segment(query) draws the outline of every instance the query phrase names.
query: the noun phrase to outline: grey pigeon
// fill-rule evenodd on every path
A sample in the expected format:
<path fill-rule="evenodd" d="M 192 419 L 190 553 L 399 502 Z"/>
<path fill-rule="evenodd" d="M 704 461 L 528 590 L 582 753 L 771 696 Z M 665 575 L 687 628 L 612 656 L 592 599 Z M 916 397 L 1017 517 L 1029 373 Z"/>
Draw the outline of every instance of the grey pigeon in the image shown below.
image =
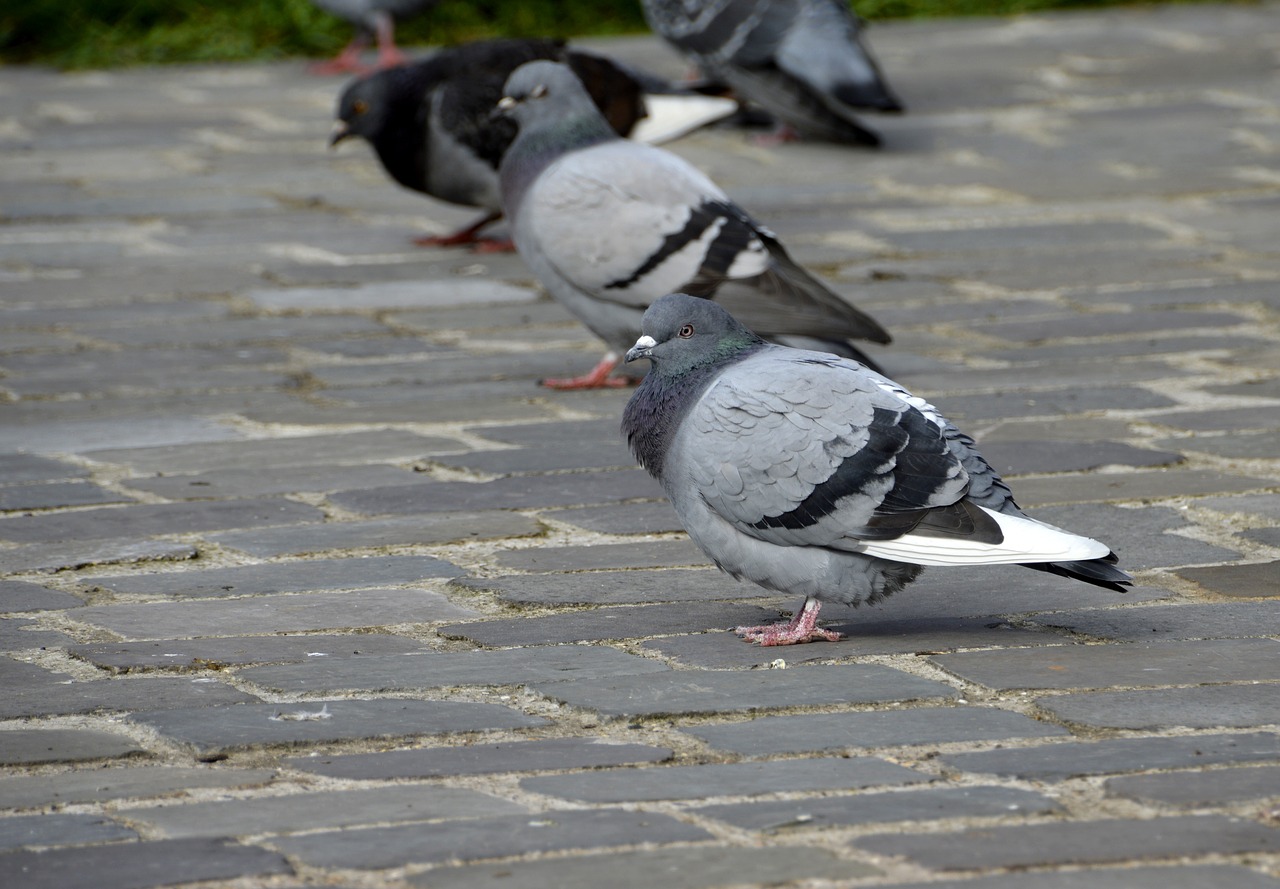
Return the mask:
<path fill-rule="evenodd" d="M 651 369 L 625 408 L 621 427 L 641 465 L 660 481 L 690 537 L 723 571 L 775 591 L 804 595 L 805 602 L 790 624 L 739 628 L 737 632 L 766 646 L 840 637 L 815 625 L 822 601 L 871 604 L 911 583 L 927 565 L 1020 564 L 1122 592 L 1133 579 L 1115 566 L 1117 559 L 1106 545 L 1032 519 L 1019 510 L 1010 491 L 974 444 L 933 406 L 882 375 L 838 356 L 768 344 L 716 304 L 679 293 L 657 299 L 644 314 L 641 335 L 625 359 L 649 358 Z"/>
<path fill-rule="evenodd" d="M 568 62 L 583 80 L 615 132 L 626 136 L 646 113 L 642 83 L 627 70 L 604 56 L 566 47 L 563 41 L 547 39 L 505 39 L 475 42 L 441 50 L 424 60 L 379 71 L 351 82 L 340 96 L 331 146 L 349 137 L 362 137 L 371 144 L 386 172 L 401 186 L 455 204 L 482 208 L 486 212 L 474 223 L 449 235 L 420 238 L 416 242 L 425 246 L 480 245 L 482 249 L 499 249 L 503 242 L 480 241 L 478 231 L 501 217 L 497 167 L 518 129 L 513 121 L 493 113 L 508 75 L 522 63 L 540 58 Z"/>
<path fill-rule="evenodd" d="M 837 295 L 791 259 L 775 235 L 755 222 L 700 171 L 671 152 L 617 138 L 599 113 L 572 72 L 563 65 L 540 61 L 523 65 L 510 76 L 499 107 L 518 121 L 520 132 L 500 165 L 502 197 L 517 250 L 546 289 L 613 350 L 584 378 L 543 382 L 559 389 L 614 385 L 608 375 L 637 336 L 643 311 L 654 299 L 676 290 L 719 301 L 769 339 L 796 337 L 849 356 L 866 358 L 847 341 L 858 338 L 886 344 L 891 338 L 878 323 Z"/>
<path fill-rule="evenodd" d="M 353 39 L 333 60 L 311 66 L 311 72 L 319 74 L 328 74 L 364 71 L 365 67 L 360 60 L 361 51 L 368 45 L 371 39 L 376 39 L 378 50 L 377 68 L 385 68 L 404 63 L 405 58 L 394 42 L 394 22 L 420 13 L 435 5 L 439 0 L 313 0 L 316 6 L 351 23 L 357 29 Z"/>
<path fill-rule="evenodd" d="M 861 25 L 844 0 L 642 0 L 645 17 L 654 31 L 698 64 L 706 76 L 729 85 L 741 100 L 758 105 L 801 134 L 827 140 L 875 146 L 881 139 L 857 119 L 855 111 L 898 112 L 904 110 L 863 41 Z"/>

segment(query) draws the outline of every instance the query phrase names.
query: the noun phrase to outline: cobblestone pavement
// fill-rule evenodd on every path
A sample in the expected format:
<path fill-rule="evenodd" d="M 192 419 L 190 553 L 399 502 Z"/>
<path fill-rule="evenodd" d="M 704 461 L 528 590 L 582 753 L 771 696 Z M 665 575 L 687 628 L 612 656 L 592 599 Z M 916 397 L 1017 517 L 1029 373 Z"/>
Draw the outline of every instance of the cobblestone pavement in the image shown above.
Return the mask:
<path fill-rule="evenodd" d="M 975 434 L 1035 515 L 1111 542 L 1140 583 L 1126 596 L 1020 569 L 937 570 L 880 608 L 833 614 L 848 640 L 773 650 L 747 646 L 724 628 L 775 617 L 798 606 L 708 569 L 616 435 L 625 392 L 555 394 L 536 387 L 538 377 L 588 369 L 601 346 L 534 288 L 518 258 L 413 248 L 411 235 L 442 231 L 473 216 L 393 188 L 362 145 L 324 149 L 338 80 L 308 78 L 300 62 L 62 74 L 26 67 L 1 71 L 0 536 L 0 884 L 9 887 L 482 887 L 959 886 L 981 889 L 1280 887 L 1280 449 L 1280 4 L 1261 4 L 878 25 L 872 43 L 911 113 L 877 122 L 888 144 L 879 154 L 808 143 L 761 149 L 739 130 L 708 130 L 674 144 L 897 336 L 877 358 Z M 603 44 L 669 74 L 684 68 L 651 38 Z"/>

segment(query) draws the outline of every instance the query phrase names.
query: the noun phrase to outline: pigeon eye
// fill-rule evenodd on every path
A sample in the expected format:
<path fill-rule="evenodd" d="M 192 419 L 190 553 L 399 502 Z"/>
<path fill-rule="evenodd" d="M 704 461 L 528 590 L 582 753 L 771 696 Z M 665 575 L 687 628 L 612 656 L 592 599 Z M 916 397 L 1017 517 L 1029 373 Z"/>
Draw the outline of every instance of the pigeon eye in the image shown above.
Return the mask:
<path fill-rule="evenodd" d="M 547 88 L 544 84 L 539 84 L 530 91 L 529 96 L 534 99 L 543 98 L 547 93 Z"/>
<path fill-rule="evenodd" d="M 681 338 L 689 338 L 693 336 L 695 332 L 694 327 L 690 324 L 684 324 L 679 330 L 677 335 Z"/>
<path fill-rule="evenodd" d="M 365 114 L 368 109 L 368 103 L 363 100 L 356 100 L 353 104 L 353 110 L 356 114 L 360 115 Z"/>

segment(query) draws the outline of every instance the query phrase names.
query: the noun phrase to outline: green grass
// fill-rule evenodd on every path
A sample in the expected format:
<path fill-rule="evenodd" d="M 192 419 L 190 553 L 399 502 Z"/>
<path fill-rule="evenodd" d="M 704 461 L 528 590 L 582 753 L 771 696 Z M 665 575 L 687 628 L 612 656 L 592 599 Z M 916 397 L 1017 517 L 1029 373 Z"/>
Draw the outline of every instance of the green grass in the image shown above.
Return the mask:
<path fill-rule="evenodd" d="M 337 52 L 353 35 L 350 26 L 313 6 L 310 0 L 4 0 L 0 5 L 0 61 L 8 63 L 39 63 L 64 68 L 95 68 L 146 64 L 328 56 Z M 643 33 L 645 27 L 638 0 L 444 0 L 438 7 L 398 28 L 398 40 L 404 44 L 447 44 L 493 36 Z M 870 19 L 1007 14 L 1045 9 L 1115 5 L 1116 0 L 854 0 L 859 13 Z"/>

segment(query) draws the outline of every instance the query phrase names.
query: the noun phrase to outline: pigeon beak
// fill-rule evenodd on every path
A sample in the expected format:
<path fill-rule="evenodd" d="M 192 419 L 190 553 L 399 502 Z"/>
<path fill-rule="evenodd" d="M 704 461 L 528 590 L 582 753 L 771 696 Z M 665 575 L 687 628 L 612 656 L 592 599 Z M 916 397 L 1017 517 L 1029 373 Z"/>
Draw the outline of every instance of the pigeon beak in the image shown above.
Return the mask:
<path fill-rule="evenodd" d="M 491 119 L 505 116 L 511 112 L 519 103 L 516 99 L 510 96 L 503 96 L 498 102 L 490 115 Z"/>
<path fill-rule="evenodd" d="M 351 135 L 346 122 L 339 120 L 335 122 L 328 141 L 328 146 L 332 148 Z"/>
<path fill-rule="evenodd" d="M 650 336 L 644 335 L 639 338 L 631 349 L 625 354 L 625 361 L 628 363 L 641 358 L 649 358 L 653 349 L 657 344 L 656 340 Z"/>

